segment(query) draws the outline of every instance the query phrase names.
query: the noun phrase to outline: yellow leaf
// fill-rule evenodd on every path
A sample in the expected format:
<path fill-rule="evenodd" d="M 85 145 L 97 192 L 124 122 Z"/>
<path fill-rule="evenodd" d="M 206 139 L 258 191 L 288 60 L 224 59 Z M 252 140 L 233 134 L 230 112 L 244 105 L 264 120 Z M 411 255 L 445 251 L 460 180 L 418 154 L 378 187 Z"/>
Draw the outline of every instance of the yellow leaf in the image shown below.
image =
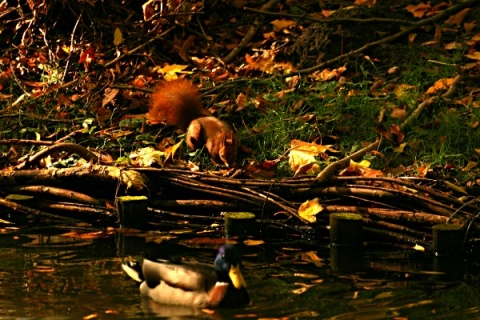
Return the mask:
<path fill-rule="evenodd" d="M 291 168 L 296 174 L 302 172 L 310 173 L 319 172 L 319 167 L 316 160 L 314 154 L 299 150 L 291 150 L 289 153 L 289 164 Z M 309 170 L 304 170 L 306 166 L 310 166 Z M 315 169 L 318 168 L 318 171 Z"/>
<path fill-rule="evenodd" d="M 331 147 L 331 145 L 321 145 L 313 143 L 310 143 L 299 140 L 292 140 L 291 143 L 291 148 L 295 150 L 303 151 L 308 152 L 316 156 L 327 151 L 334 152 L 339 152 Z"/>
<path fill-rule="evenodd" d="M 383 176 L 384 174 L 382 171 L 369 168 L 370 164 L 370 162 L 366 160 L 362 160 L 359 164 L 351 160 L 349 165 L 346 169 L 342 170 L 339 174 L 341 176 L 359 176 L 374 177 Z"/>
<path fill-rule="evenodd" d="M 424 247 L 417 244 L 414 244 L 416 245 L 412 248 L 415 250 L 423 252 L 425 251 L 425 248 Z"/>
<path fill-rule="evenodd" d="M 117 27 L 114 32 L 114 39 L 113 43 L 116 47 L 117 46 L 124 42 L 123 36 L 121 30 Z"/>
<path fill-rule="evenodd" d="M 156 71 L 160 73 L 165 75 L 164 79 L 169 81 L 172 80 L 177 79 L 178 77 L 177 73 L 186 73 L 184 70 L 190 66 L 186 65 L 182 65 L 174 64 L 172 65 L 166 65 L 163 67 L 156 67 L 155 70 Z"/>
<path fill-rule="evenodd" d="M 166 160 L 171 158 L 172 162 L 174 159 L 174 157 L 176 152 L 180 147 L 182 144 L 184 140 L 182 139 L 181 141 L 170 147 L 165 150 L 166 154 L 167 154 L 166 158 L 165 162 Z"/>
<path fill-rule="evenodd" d="M 336 150 L 332 149 L 330 145 L 321 145 L 313 143 L 310 143 L 299 140 L 291 140 L 291 149 L 289 153 L 289 164 L 292 170 L 297 175 L 303 173 L 316 173 L 320 171 L 320 166 L 319 168 L 318 162 L 314 157 L 328 151 L 333 152 L 337 152 Z"/>
<path fill-rule="evenodd" d="M 408 143 L 403 143 L 398 146 L 394 148 L 394 152 L 399 153 L 403 153 L 404 149 L 407 144 Z"/>
<path fill-rule="evenodd" d="M 407 96 L 409 96 L 408 95 L 407 91 L 415 89 L 415 86 L 404 84 L 400 84 L 395 87 L 394 91 L 397 97 L 401 99 Z"/>
<path fill-rule="evenodd" d="M 307 201 L 301 204 L 298 210 L 298 214 L 303 218 L 312 223 L 317 221 L 315 216 L 323 210 L 323 208 L 321 204 L 320 205 L 319 200 L 320 199 L 316 198 L 312 200 L 307 200 Z"/>
<path fill-rule="evenodd" d="M 362 167 L 369 168 L 371 164 L 368 160 L 362 160 L 362 161 L 358 163 L 352 160 L 350 162 L 350 166 L 354 167 L 358 167 L 358 166 Z"/>

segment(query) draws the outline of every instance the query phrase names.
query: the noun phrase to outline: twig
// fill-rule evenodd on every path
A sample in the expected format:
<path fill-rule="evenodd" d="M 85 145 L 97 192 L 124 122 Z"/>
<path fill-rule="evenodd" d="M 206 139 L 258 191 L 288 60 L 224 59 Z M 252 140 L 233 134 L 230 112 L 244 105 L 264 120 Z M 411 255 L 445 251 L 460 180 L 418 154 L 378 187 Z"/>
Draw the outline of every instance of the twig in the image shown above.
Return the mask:
<path fill-rule="evenodd" d="M 41 216 L 48 218 L 49 218 L 62 221 L 74 222 L 78 222 L 78 220 L 71 218 L 64 217 L 49 213 L 39 210 L 30 208 L 12 201 L 7 200 L 3 198 L 0 198 L 0 205 L 4 207 L 8 208 L 14 211 L 22 213 L 26 215 L 30 215 Z"/>
<path fill-rule="evenodd" d="M 46 141 L 42 140 L 42 141 L 37 140 L 17 139 L 6 139 L 4 140 L 0 140 L 0 144 L 13 145 L 51 145 L 55 143 L 52 141 Z"/>
<path fill-rule="evenodd" d="M 269 202 L 274 204 L 286 211 L 289 214 L 295 217 L 301 221 L 301 222 L 306 224 L 310 222 L 297 214 L 296 210 L 280 202 L 275 200 L 270 197 L 269 196 L 257 191 L 253 190 L 249 188 L 243 187 L 242 189 L 246 190 L 266 200 L 265 201 L 265 202 Z"/>
<path fill-rule="evenodd" d="M 351 160 L 356 160 L 364 156 L 368 152 L 372 150 L 377 148 L 381 140 L 377 140 L 366 147 L 354 153 L 349 156 L 337 161 L 330 164 L 317 175 L 316 179 L 317 183 L 321 184 L 325 182 L 331 176 L 337 171 L 342 169 L 348 167 Z"/>
<path fill-rule="evenodd" d="M 86 204 L 95 205 L 101 205 L 100 201 L 94 198 L 79 192 L 74 191 L 60 188 L 38 185 L 32 185 L 28 186 L 19 186 L 12 189 L 13 191 L 23 193 L 30 194 L 34 194 L 38 196 L 42 196 L 43 195 L 63 198 L 70 201 L 75 202 Z"/>
<path fill-rule="evenodd" d="M 241 41 L 223 60 L 224 63 L 227 64 L 231 62 L 247 45 L 251 40 L 263 23 L 264 17 L 263 15 L 258 15 L 252 25 L 244 37 Z M 281 0 L 270 0 L 261 7 L 261 10 L 267 11 Z"/>
<path fill-rule="evenodd" d="M 176 28 L 176 26 L 175 26 L 168 29 L 159 35 L 150 39 L 138 46 L 123 54 L 104 64 L 105 69 L 106 68 L 113 64 L 114 64 L 125 57 L 130 55 L 141 49 L 147 45 L 157 40 L 161 39 L 166 35 Z"/>
<path fill-rule="evenodd" d="M 84 147 L 80 145 L 72 143 L 62 143 L 60 144 L 56 144 L 52 146 L 42 150 L 31 156 L 29 156 L 20 164 L 16 168 L 17 170 L 24 169 L 28 168 L 50 154 L 55 152 L 59 152 L 64 151 L 78 154 L 81 157 L 88 161 L 94 161 L 94 162 L 98 161 L 97 156 Z"/>
<path fill-rule="evenodd" d="M 440 96 L 437 96 L 431 97 L 419 104 L 417 107 L 409 116 L 399 127 L 404 128 L 408 125 L 414 120 L 419 117 L 419 116 L 423 111 L 426 108 L 432 105 L 440 99 L 443 98 L 445 99 L 451 97 L 454 93 L 456 89 L 458 84 L 462 79 L 462 77 L 459 73 L 454 79 L 453 83 L 451 85 L 447 91 L 447 92 Z"/>

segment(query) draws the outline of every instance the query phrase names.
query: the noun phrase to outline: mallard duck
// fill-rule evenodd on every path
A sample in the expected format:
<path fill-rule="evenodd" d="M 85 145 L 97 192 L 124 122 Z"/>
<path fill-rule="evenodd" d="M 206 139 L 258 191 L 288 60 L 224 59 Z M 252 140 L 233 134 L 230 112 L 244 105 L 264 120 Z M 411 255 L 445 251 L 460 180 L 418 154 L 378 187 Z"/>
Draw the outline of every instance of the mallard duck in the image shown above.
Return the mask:
<path fill-rule="evenodd" d="M 173 305 L 182 305 L 202 308 L 229 307 L 239 307 L 249 303 L 250 299 L 246 289 L 246 284 L 240 269 L 240 256 L 235 246 L 226 243 L 219 249 L 213 265 L 193 264 L 181 264 L 158 262 L 145 259 L 134 264 L 129 263 L 122 266 L 126 273 L 140 284 L 140 294 L 147 296 L 157 303 Z"/>

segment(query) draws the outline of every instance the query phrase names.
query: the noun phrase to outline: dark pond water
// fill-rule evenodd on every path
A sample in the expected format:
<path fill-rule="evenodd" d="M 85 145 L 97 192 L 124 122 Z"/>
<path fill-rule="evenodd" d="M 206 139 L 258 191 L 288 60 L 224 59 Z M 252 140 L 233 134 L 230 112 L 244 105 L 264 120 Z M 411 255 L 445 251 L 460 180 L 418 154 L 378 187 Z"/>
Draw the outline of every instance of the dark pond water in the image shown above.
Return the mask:
<path fill-rule="evenodd" d="M 461 259 L 440 259 L 400 246 L 395 248 L 369 245 L 362 250 L 344 252 L 330 250 L 326 241 L 306 242 L 289 235 L 265 238 L 263 243 L 254 242 L 237 244 L 243 255 L 244 272 L 253 302 L 250 306 L 241 309 L 221 310 L 209 314 L 201 310 L 158 305 L 140 296 L 136 285 L 122 273 L 121 262 L 138 254 L 163 258 L 173 257 L 202 262 L 211 262 L 222 239 L 219 234 L 181 230 L 138 232 L 131 230 L 100 230 L 37 227 L 33 229 L 14 230 L 2 229 L 0 236 L 0 319 L 166 319 L 175 318 L 248 319 L 271 318 L 370 319 L 480 319 L 480 267 L 478 261 L 465 261 Z"/>

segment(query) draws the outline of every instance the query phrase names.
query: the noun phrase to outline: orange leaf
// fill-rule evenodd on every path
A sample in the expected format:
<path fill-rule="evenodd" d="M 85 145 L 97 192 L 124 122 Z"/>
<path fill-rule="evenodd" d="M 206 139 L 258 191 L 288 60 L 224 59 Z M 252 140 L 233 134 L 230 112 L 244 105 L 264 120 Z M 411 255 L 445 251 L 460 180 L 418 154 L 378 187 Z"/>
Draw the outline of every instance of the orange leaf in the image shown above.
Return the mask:
<path fill-rule="evenodd" d="M 471 54 L 467 54 L 464 56 L 470 59 L 476 60 L 480 60 L 480 52 L 476 51 Z"/>
<path fill-rule="evenodd" d="M 460 26 L 468 14 L 471 10 L 471 8 L 466 8 L 459 12 L 454 15 L 450 16 L 449 19 L 446 20 L 445 23 L 450 24 L 454 24 L 458 26 Z"/>
<path fill-rule="evenodd" d="M 433 94 L 440 90 L 446 90 L 451 86 L 453 82 L 453 78 L 443 78 L 445 79 L 440 79 L 436 81 L 434 85 L 430 87 L 427 91 L 427 94 Z"/>
<path fill-rule="evenodd" d="M 423 17 L 424 15 L 432 9 L 430 3 L 426 4 L 422 2 L 423 3 L 421 3 L 417 5 L 409 5 L 406 7 L 407 11 L 408 11 L 413 14 L 414 17 L 419 18 Z"/>
<path fill-rule="evenodd" d="M 369 8 L 373 7 L 376 3 L 376 0 L 355 0 L 355 5 L 365 5 L 369 7 Z"/>

